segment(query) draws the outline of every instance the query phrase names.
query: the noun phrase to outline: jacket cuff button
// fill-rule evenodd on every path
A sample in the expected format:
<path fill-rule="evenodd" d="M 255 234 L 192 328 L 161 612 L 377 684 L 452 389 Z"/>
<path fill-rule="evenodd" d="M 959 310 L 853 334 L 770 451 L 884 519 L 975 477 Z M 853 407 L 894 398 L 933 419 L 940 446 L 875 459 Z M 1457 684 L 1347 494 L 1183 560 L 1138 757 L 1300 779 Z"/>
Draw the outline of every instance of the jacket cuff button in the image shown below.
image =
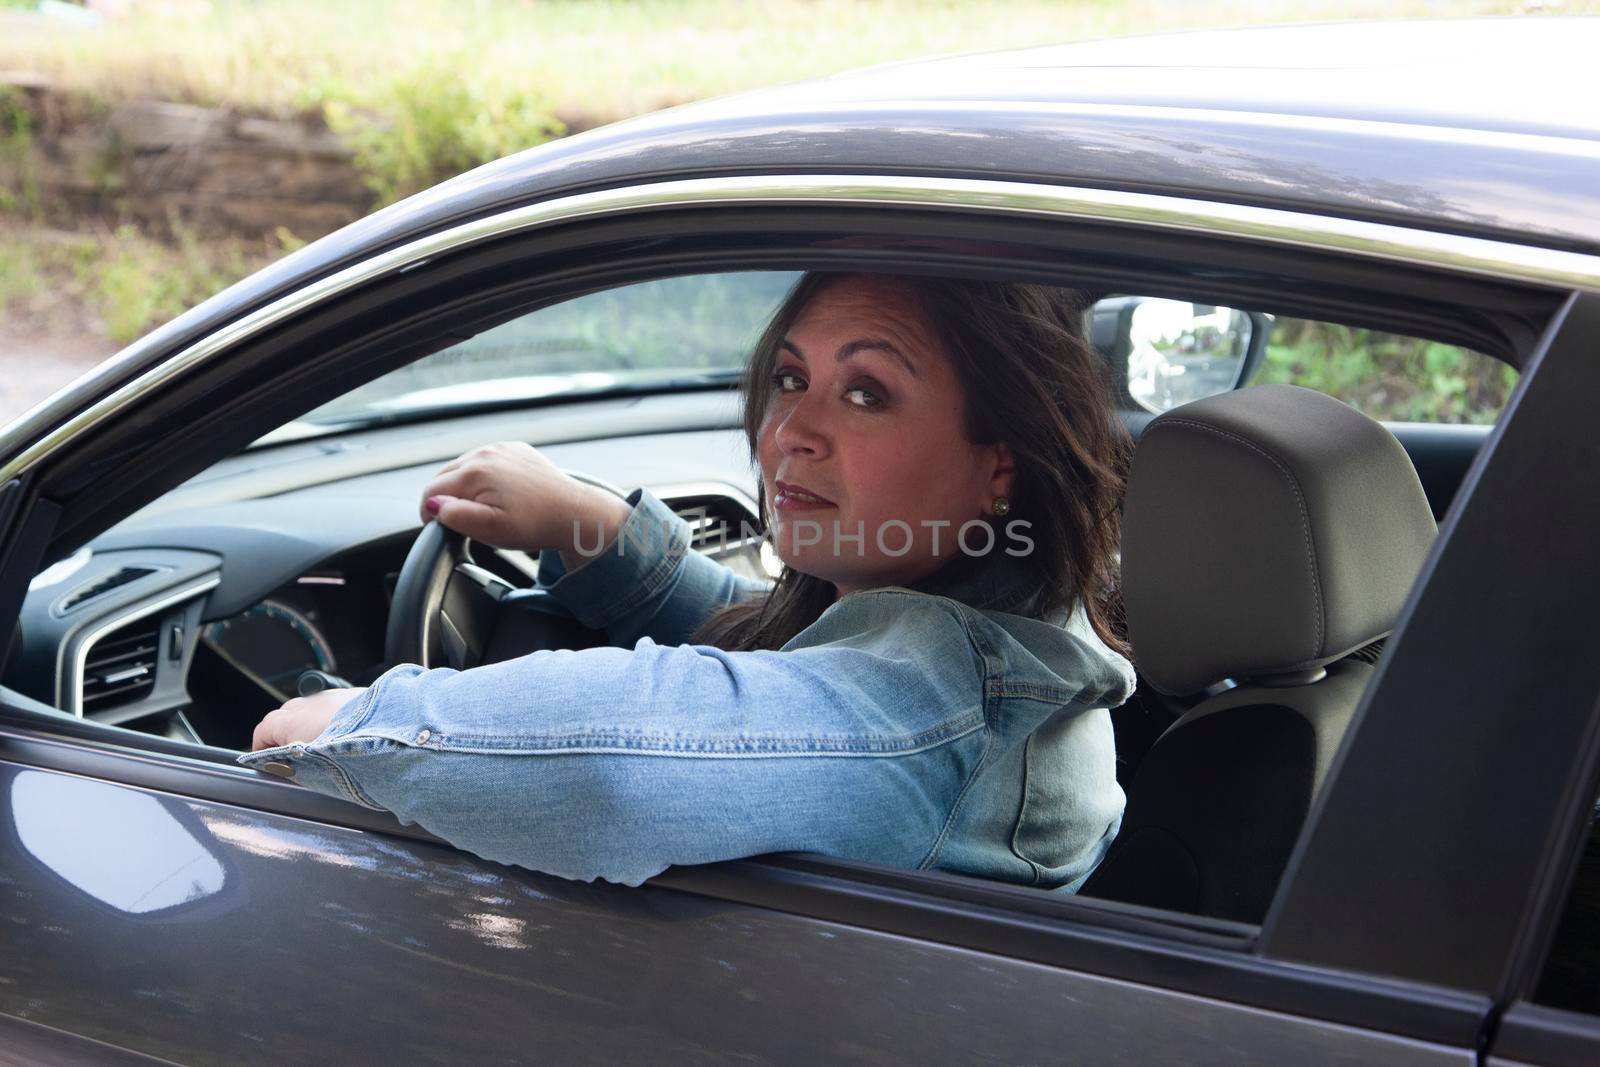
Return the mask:
<path fill-rule="evenodd" d="M 293 779 L 295 772 L 293 766 L 285 762 L 269 761 L 260 765 L 259 770 L 275 776 L 287 779 Z"/>

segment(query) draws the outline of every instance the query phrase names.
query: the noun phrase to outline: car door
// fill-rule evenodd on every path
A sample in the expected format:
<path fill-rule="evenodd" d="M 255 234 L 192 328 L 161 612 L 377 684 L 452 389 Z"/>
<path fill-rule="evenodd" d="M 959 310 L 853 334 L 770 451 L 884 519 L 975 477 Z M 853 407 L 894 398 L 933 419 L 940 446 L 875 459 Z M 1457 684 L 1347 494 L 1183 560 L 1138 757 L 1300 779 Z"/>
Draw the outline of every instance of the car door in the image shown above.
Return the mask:
<path fill-rule="evenodd" d="M 1600 268 L 1581 255 L 1504 255 L 1479 243 L 1473 272 L 1407 232 L 1373 225 L 1386 250 L 1347 310 L 1379 319 L 1421 287 L 1441 317 L 1455 299 L 1514 304 L 1544 329 L 1537 343 L 1507 349 L 1528 371 L 1470 474 L 1262 927 L 1166 913 L 936 874 L 795 855 L 671 870 L 640 889 L 573 883 L 479 860 L 387 817 L 243 770 L 224 752 L 86 722 L 5 693 L 0 724 L 0 1040 L 58 1059 L 139 1054 L 184 1062 L 633 1058 L 1197 1062 L 1473 1063 L 1556 907 L 1577 831 L 1571 798 L 1594 795 L 1591 747 L 1600 633 L 1569 621 L 1600 587 L 1586 529 L 1600 473 L 1582 407 L 1594 391 L 1595 296 Z M 1007 183 L 902 179 L 885 207 L 878 176 L 787 176 L 575 195 L 506 211 L 389 249 L 190 336 L 175 328 L 8 445 L 0 583 L 10 613 L 38 565 L 203 465 L 316 402 L 510 310 L 630 277 L 732 263 L 792 268 L 862 261 L 898 269 L 973 268 L 1004 260 L 1020 274 L 1083 276 L 1137 237 L 1153 291 L 1180 285 L 1189 263 L 1238 266 L 1228 285 L 1287 300 L 1320 284 L 1319 263 L 1347 272 L 1349 243 L 1317 218 L 1271 211 L 1274 243 L 1241 242 L 1237 208 L 1184 202 L 1185 230 L 1162 225 L 1163 198 L 1131 196 L 1108 222 L 1105 194 Z M 1536 552 L 1514 516 L 1540 515 L 1551 528 Z"/>

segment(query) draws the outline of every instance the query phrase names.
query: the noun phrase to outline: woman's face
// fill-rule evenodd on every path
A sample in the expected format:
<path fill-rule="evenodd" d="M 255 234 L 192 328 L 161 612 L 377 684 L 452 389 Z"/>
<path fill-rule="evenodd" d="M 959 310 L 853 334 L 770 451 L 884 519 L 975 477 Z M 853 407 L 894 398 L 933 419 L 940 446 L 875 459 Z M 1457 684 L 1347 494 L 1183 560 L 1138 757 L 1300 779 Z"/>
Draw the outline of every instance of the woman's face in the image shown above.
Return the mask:
<path fill-rule="evenodd" d="M 962 525 L 992 512 L 993 498 L 1010 493 L 1013 460 L 1004 444 L 976 445 L 966 439 L 963 393 L 944 346 L 913 301 L 890 280 L 853 276 L 828 283 L 813 296 L 789 331 L 775 359 L 768 410 L 759 430 L 757 449 L 775 551 L 792 568 L 835 584 L 839 596 L 861 589 L 915 582 L 961 553 L 956 536 Z M 977 551 L 987 542 L 981 530 L 973 529 L 966 542 Z"/>

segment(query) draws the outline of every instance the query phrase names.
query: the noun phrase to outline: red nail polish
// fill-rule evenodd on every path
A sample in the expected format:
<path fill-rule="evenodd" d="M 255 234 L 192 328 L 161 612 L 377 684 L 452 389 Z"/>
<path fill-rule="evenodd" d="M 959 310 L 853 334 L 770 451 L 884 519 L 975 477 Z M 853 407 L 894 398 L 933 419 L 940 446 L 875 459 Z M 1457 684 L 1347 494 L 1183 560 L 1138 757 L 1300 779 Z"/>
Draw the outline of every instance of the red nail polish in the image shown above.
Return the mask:
<path fill-rule="evenodd" d="M 425 502 L 425 510 L 431 515 L 437 515 L 441 507 L 441 500 L 437 497 L 428 497 Z"/>

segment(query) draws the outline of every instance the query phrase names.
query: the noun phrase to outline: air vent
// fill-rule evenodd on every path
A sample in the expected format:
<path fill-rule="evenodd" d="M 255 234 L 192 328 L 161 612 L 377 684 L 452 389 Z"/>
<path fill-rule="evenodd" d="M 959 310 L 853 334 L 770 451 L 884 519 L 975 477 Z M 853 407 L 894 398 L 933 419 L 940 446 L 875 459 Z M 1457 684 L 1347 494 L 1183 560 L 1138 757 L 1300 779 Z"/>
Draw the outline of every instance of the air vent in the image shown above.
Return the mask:
<path fill-rule="evenodd" d="M 672 499 L 669 506 L 691 527 L 691 547 L 700 552 L 716 555 L 742 547 L 746 541 L 754 542 L 757 525 L 756 520 L 734 500 L 724 496 L 708 495 Z"/>
<path fill-rule="evenodd" d="M 68 611 L 93 598 L 137 580 L 153 572 L 153 568 L 143 567 L 123 567 L 99 578 L 75 591 L 66 598 L 59 610 Z"/>
<path fill-rule="evenodd" d="M 136 622 L 106 635 L 91 647 L 84 669 L 81 707 L 84 712 L 105 709 L 135 702 L 150 694 L 155 686 L 159 644 L 159 619 L 153 618 Z"/>

